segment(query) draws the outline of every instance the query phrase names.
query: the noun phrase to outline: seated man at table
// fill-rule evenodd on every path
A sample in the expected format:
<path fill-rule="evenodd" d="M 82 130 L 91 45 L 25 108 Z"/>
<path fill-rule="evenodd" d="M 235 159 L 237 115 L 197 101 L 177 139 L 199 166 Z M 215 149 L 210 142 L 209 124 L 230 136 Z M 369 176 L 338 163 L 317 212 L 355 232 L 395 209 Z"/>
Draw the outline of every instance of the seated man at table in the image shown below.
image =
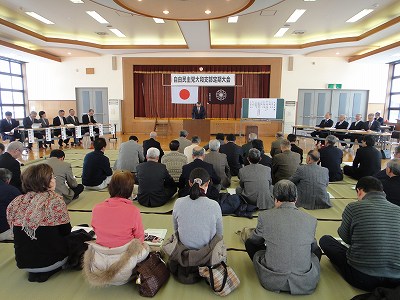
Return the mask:
<path fill-rule="evenodd" d="M 319 150 L 320 154 L 320 160 L 321 166 L 327 168 L 329 171 L 329 181 L 334 182 L 343 180 L 343 173 L 341 167 L 342 160 L 343 158 L 343 154 L 342 150 L 338 149 L 335 145 L 337 142 L 337 138 L 332 135 L 328 135 L 325 140 L 325 147 L 321 147 Z"/>
<path fill-rule="evenodd" d="M 364 127 L 363 129 L 367 131 L 372 131 L 379 132 L 381 124 L 377 121 L 374 119 L 374 115 L 375 114 L 371 113 L 369 114 L 368 115 L 368 119 L 365 123 L 364 121 Z"/>
<path fill-rule="evenodd" d="M 353 161 L 353 166 L 344 166 L 343 170 L 345 175 L 347 175 L 355 179 L 359 179 L 365 176 L 371 176 L 375 174 L 380 171 L 381 165 L 381 153 L 374 147 L 375 141 L 373 137 L 369 135 L 364 135 L 362 142 L 362 146 L 357 150 L 356 155 Z"/>
<path fill-rule="evenodd" d="M 386 197 L 388 201 L 399 206 L 400 206 L 400 158 L 394 158 L 388 162 L 385 170 L 388 178 L 379 179 L 382 183 L 383 187 L 383 191 L 386 193 Z"/>
<path fill-rule="evenodd" d="M 16 120 L 12 118 L 12 113 L 6 110 L 5 115 L 5 119 L 0 120 L 0 131 L 2 138 L 3 142 L 4 141 L 8 139 L 11 142 L 21 138 L 20 134 L 16 129 L 19 125 L 19 121 Z"/>
<path fill-rule="evenodd" d="M 316 127 L 323 128 L 329 128 L 333 127 L 334 124 L 332 119 L 331 118 L 331 113 L 329 112 L 328 111 L 325 115 L 323 121 L 322 119 L 319 125 L 316 125 Z M 312 138 L 313 137 L 317 137 L 317 136 L 322 139 L 324 139 L 328 134 L 328 132 L 323 130 L 317 130 L 311 133 Z M 321 141 L 321 144 L 324 144 L 324 141 Z M 317 139 L 316 141 L 318 141 Z"/>
<path fill-rule="evenodd" d="M 346 115 L 342 114 L 339 116 L 339 120 L 335 125 L 335 129 L 343 129 L 347 130 L 348 126 L 349 128 L 349 123 L 344 119 L 346 119 Z M 335 132 L 334 136 L 335 135 L 339 140 L 344 140 L 346 133 L 344 132 Z M 341 143 L 341 145 L 345 147 L 348 144 L 344 143 Z"/>
<path fill-rule="evenodd" d="M 65 111 L 61 109 L 58 113 L 58 116 L 54 117 L 53 120 L 53 126 L 65 126 L 67 123 L 67 121 L 65 117 Z M 67 147 L 69 144 L 69 138 L 68 138 L 63 141 L 61 137 L 61 129 L 58 129 L 54 130 L 54 135 L 59 137 L 58 143 L 61 148 L 64 142 Z M 67 134 L 68 136 L 68 132 L 67 130 Z"/>
<path fill-rule="evenodd" d="M 354 123 L 352 122 L 348 130 L 363 130 L 364 128 L 364 123 L 362 120 L 362 115 L 360 114 L 356 114 Z M 357 143 L 361 143 L 362 139 L 362 135 L 359 134 L 349 133 L 348 132 L 347 137 L 351 139 L 349 140 L 353 143 L 349 145 L 349 148 L 352 148 L 355 141 L 356 140 L 359 142 Z"/>
<path fill-rule="evenodd" d="M 295 173 L 291 176 L 289 180 L 296 184 L 298 195 L 296 203 L 296 207 L 302 207 L 309 210 L 330 208 L 332 206 L 327 189 L 329 182 L 329 172 L 327 168 L 319 166 L 318 163 L 320 156 L 319 152 L 316 150 L 310 150 L 307 155 L 306 160 L 306 165 L 302 165 L 298 167 Z"/>
<path fill-rule="evenodd" d="M 136 167 L 138 184 L 139 185 L 137 199 L 140 204 L 147 207 L 158 207 L 163 205 L 169 201 L 173 196 L 177 189 L 175 182 L 167 170 L 166 166 L 159 162 L 160 150 L 151 146 L 147 151 L 146 157 L 147 161 L 140 164 Z"/>
<path fill-rule="evenodd" d="M 37 125 L 41 126 L 41 121 L 35 118 L 37 117 L 37 111 L 31 111 L 29 116 L 28 116 L 23 119 L 23 123 L 24 129 L 31 129 L 33 128 L 33 124 L 37 124 Z M 34 137 L 35 137 L 41 141 L 38 142 L 39 148 L 39 149 L 43 147 L 43 136 L 40 131 L 34 131 Z M 32 149 L 32 143 L 29 143 L 28 145 L 28 149 Z M 27 133 L 26 131 L 26 135 L 27 137 Z"/>
<path fill-rule="evenodd" d="M 376 120 L 382 127 L 384 124 L 384 119 L 380 116 L 380 112 L 376 112 L 375 115 L 374 120 Z"/>
<path fill-rule="evenodd" d="M 321 238 L 319 242 L 323 251 L 346 281 L 354 287 L 367 291 L 371 291 L 378 287 L 394 288 L 400 285 L 400 267 L 399 260 L 400 238 L 400 207 L 387 201 L 380 181 L 372 176 L 362 177 L 357 183 L 356 190 L 358 201 L 348 204 L 343 213 L 342 222 L 338 230 L 339 236 L 346 245 L 331 236 L 326 235 Z"/>
<path fill-rule="evenodd" d="M 290 148 L 291 146 L 289 140 L 283 140 L 281 144 L 281 151 L 283 152 L 276 155 L 272 158 L 272 183 L 274 184 L 283 179 L 289 179 L 295 172 L 297 168 L 300 164 L 300 154 L 291 151 Z"/>
<path fill-rule="evenodd" d="M 254 266 L 261 285 L 266 289 L 275 292 L 283 291 L 292 294 L 309 294 L 313 293 L 318 283 L 320 276 L 320 266 L 321 250 L 318 246 L 315 237 L 317 222 L 315 218 L 306 213 L 299 210 L 295 205 L 297 197 L 296 186 L 291 182 L 287 180 L 281 180 L 274 186 L 273 193 L 275 200 L 275 209 L 266 210 L 259 213 L 257 226 L 250 238 L 245 241 L 245 248 Z"/>
<path fill-rule="evenodd" d="M 80 124 L 80 123 L 77 116 L 75 116 L 75 110 L 73 109 L 69 109 L 69 114 L 66 118 L 67 123 L 75 126 L 79 126 Z M 74 143 L 71 144 L 73 145 L 79 145 L 80 143 L 80 139 L 75 137 L 75 129 L 71 129 L 68 133 L 74 136 Z"/>

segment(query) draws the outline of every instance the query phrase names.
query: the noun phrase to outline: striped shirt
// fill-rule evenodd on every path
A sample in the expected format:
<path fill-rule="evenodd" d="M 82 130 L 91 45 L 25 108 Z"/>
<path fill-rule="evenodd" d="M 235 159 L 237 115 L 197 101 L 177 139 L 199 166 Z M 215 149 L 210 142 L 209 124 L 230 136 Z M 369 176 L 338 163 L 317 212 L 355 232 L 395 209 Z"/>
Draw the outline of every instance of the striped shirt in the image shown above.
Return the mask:
<path fill-rule="evenodd" d="M 377 277 L 400 278 L 400 207 L 393 204 L 386 200 L 385 193 L 381 192 L 368 192 L 361 201 L 350 203 L 345 209 L 343 213 L 341 225 L 337 232 L 344 242 L 350 245 L 347 254 L 348 263 L 357 270 L 368 275 Z"/>

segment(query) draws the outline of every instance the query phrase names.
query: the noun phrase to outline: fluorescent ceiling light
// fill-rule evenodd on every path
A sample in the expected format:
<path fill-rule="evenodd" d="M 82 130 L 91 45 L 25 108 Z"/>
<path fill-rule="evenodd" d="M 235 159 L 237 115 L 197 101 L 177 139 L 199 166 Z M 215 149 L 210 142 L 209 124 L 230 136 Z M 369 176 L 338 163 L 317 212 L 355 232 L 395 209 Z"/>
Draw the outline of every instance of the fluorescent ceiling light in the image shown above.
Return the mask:
<path fill-rule="evenodd" d="M 162 19 L 160 18 L 159 18 L 154 18 L 152 19 L 156 22 L 155 23 L 161 24 L 166 22 Z"/>
<path fill-rule="evenodd" d="M 303 0 L 306 2 L 315 2 L 317 0 Z"/>
<path fill-rule="evenodd" d="M 109 30 L 112 32 L 117 36 L 122 38 L 126 37 L 121 31 L 115 28 L 110 28 Z"/>
<path fill-rule="evenodd" d="M 51 21 L 38 14 L 34 12 L 26 12 L 26 14 L 44 23 L 50 25 L 55 23 Z"/>
<path fill-rule="evenodd" d="M 361 11 L 355 15 L 351 18 L 346 21 L 347 22 L 356 22 L 364 17 L 374 11 L 373 9 L 365 9 Z"/>
<path fill-rule="evenodd" d="M 95 11 L 87 11 L 85 12 L 97 21 L 102 24 L 106 24 L 110 23 L 106 20 Z"/>
<path fill-rule="evenodd" d="M 72 3 L 77 4 L 82 4 L 85 3 L 81 0 L 70 0 Z"/>
<path fill-rule="evenodd" d="M 274 36 L 275 37 L 282 37 L 286 32 L 289 28 L 290 27 L 282 27 L 284 28 L 280 28 Z"/>
<path fill-rule="evenodd" d="M 238 21 L 238 17 L 240 16 L 232 16 L 234 17 L 229 17 L 228 19 L 228 23 L 237 23 Z"/>
<path fill-rule="evenodd" d="M 306 9 L 296 9 L 292 14 L 287 20 L 286 23 L 293 23 L 295 22 L 305 13 Z"/>

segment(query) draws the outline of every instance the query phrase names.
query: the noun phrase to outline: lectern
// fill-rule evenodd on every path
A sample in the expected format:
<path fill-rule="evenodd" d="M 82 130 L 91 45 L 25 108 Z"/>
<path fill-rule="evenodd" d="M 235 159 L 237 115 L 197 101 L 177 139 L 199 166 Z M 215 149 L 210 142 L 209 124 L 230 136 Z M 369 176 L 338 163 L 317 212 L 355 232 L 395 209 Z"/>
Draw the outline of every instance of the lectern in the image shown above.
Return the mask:
<path fill-rule="evenodd" d="M 188 131 L 189 135 L 188 138 L 191 138 L 192 136 L 196 136 L 196 135 L 200 137 L 202 142 L 201 144 L 207 144 L 210 139 L 210 120 L 204 119 L 185 119 L 187 120 L 183 120 L 183 129 L 187 131 Z"/>

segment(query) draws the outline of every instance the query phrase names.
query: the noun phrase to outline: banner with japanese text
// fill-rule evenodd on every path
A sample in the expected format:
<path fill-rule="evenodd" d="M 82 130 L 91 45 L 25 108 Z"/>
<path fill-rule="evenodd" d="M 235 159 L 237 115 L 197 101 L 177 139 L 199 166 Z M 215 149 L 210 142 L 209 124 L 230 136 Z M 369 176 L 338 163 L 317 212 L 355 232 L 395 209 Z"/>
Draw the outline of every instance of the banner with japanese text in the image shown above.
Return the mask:
<path fill-rule="evenodd" d="M 194 74 L 171 74 L 171 85 L 174 86 L 235 86 L 235 74 L 204 74 L 196 73 Z"/>

